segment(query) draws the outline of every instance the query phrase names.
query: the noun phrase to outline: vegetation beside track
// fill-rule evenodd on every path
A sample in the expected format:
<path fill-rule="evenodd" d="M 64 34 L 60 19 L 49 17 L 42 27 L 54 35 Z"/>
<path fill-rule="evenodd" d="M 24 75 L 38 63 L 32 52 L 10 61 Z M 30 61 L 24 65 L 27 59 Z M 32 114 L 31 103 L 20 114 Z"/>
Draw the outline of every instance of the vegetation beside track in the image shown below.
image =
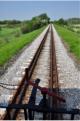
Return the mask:
<path fill-rule="evenodd" d="M 19 50 L 23 48 L 23 47 L 31 42 L 38 36 L 49 22 L 50 18 L 48 17 L 46 13 L 44 13 L 38 16 L 33 17 L 31 20 L 20 21 L 18 20 L 6 20 L 0 21 L 0 66 L 2 66 L 13 56 L 19 52 Z"/>
<path fill-rule="evenodd" d="M 65 27 L 57 24 L 54 24 L 55 27 L 61 37 L 64 41 L 65 43 L 66 41 L 67 46 L 68 44 L 69 50 L 70 52 L 74 54 L 74 56 L 78 59 L 76 60 L 80 60 L 80 35 L 76 33 L 71 31 Z"/>
<path fill-rule="evenodd" d="M 72 18 L 65 20 L 62 18 L 58 19 L 60 20 L 55 20 L 54 23 L 59 25 L 63 26 L 71 31 L 75 32 L 79 34 L 80 34 L 80 18 Z"/>
<path fill-rule="evenodd" d="M 26 45 L 30 43 L 43 31 L 45 27 L 43 27 L 39 29 L 29 33 L 20 35 L 20 37 L 12 37 L 12 40 L 5 44 L 3 45 L 5 46 L 0 47 L 0 66 L 2 66 L 13 56 L 17 53 L 20 51 L 18 50 L 20 50 Z"/>

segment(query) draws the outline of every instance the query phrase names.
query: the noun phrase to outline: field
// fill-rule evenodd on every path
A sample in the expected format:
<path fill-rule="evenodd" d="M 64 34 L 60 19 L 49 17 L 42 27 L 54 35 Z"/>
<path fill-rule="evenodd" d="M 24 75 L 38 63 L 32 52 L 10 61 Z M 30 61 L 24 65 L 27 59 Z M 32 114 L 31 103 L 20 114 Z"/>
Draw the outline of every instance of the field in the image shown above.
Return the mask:
<path fill-rule="evenodd" d="M 26 45 L 30 43 L 43 31 L 45 27 L 43 27 L 34 31 L 30 32 L 31 33 L 22 34 L 19 27 L 14 28 L 2 27 L 0 31 L 0 66 L 2 66 L 7 62 L 9 62 L 7 61 L 13 57 L 11 56 L 13 56 L 17 53 L 18 53 L 20 49 L 21 49 Z"/>
<path fill-rule="evenodd" d="M 68 29 L 79 34 L 80 34 L 80 24 L 73 24 L 66 26 Z"/>
<path fill-rule="evenodd" d="M 5 46 L 3 45 L 7 44 L 15 38 L 20 36 L 21 35 L 20 28 L 18 27 L 13 28 L 5 27 L 1 27 L 0 34 L 0 47 Z"/>
<path fill-rule="evenodd" d="M 69 50 L 70 52 L 74 54 L 74 56 L 78 59 L 76 60 L 80 60 L 80 35 L 77 33 L 72 31 L 65 27 L 55 24 L 56 25 L 54 25 L 59 34 L 64 41 L 65 43 L 66 41 L 67 46 L 68 44 Z"/>

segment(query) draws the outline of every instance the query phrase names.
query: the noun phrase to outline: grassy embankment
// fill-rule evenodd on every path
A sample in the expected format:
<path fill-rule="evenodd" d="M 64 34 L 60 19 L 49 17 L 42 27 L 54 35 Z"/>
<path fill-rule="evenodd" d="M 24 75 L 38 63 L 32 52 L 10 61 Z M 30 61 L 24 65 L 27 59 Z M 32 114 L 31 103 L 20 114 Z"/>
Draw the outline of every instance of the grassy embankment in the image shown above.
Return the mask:
<path fill-rule="evenodd" d="M 21 34 L 20 27 L 8 28 L 10 27 L 2 27 L 0 31 L 0 48 L 6 44 L 7 44 L 11 41 L 17 37 L 21 36 Z"/>
<path fill-rule="evenodd" d="M 80 60 L 80 35 L 74 32 L 73 32 L 62 26 L 56 25 L 57 24 L 54 25 L 59 34 L 64 41 L 65 43 L 66 41 L 67 46 L 68 44 L 69 50 L 72 54 L 73 53 L 77 60 Z"/>
<path fill-rule="evenodd" d="M 12 58 L 12 56 L 13 56 L 19 52 L 19 50 L 20 50 L 26 45 L 30 43 L 43 31 L 45 27 L 43 27 L 39 29 L 29 33 L 25 34 L 21 34 L 18 36 L 12 36 L 16 33 L 14 31 L 18 32 L 16 31 L 20 29 L 18 27 L 17 30 L 13 30 L 13 27 L 12 29 L 8 29 L 6 28 L 3 30 L 1 30 L 0 35 L 0 66 L 3 66 L 8 60 Z"/>

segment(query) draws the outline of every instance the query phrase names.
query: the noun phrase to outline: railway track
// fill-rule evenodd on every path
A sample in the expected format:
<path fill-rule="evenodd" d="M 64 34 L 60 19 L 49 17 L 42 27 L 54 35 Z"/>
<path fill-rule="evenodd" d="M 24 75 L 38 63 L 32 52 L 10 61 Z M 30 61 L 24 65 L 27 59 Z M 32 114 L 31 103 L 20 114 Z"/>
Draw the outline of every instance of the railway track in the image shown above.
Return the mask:
<path fill-rule="evenodd" d="M 55 109 L 56 109 L 60 107 L 60 102 L 65 102 L 65 100 L 61 97 L 59 95 L 58 75 L 57 70 L 56 62 L 56 58 L 55 49 L 53 32 L 52 25 L 49 25 L 49 26 L 46 33 L 45 34 L 42 41 L 41 42 L 29 65 L 28 68 L 25 69 L 25 73 L 19 85 L 17 90 L 15 92 L 11 101 L 9 101 L 9 103 L 8 107 L 9 107 L 14 104 L 15 106 L 15 108 L 8 108 L 7 109 L 3 117 L 3 119 L 18 119 L 16 120 L 22 119 L 20 120 L 29 119 L 42 119 L 43 116 L 43 119 L 62 119 L 62 115 L 61 114 L 57 114 L 51 115 L 54 113 L 48 113 L 50 112 L 44 113 L 46 112 L 44 108 L 44 110 L 43 114 L 41 113 L 34 113 L 35 110 L 37 110 L 37 112 L 41 112 L 43 109 L 40 107 L 44 106 L 47 108 L 46 101 L 52 112 L 54 108 Z M 27 110 L 26 111 L 25 107 L 26 107 L 30 108 Z M 42 101 L 44 102 L 45 102 L 44 105 L 43 105 Z M 24 108 L 20 108 L 19 105 L 22 107 L 24 107 Z M 38 104 L 40 108 L 38 110 Z M 41 101 L 42 98 L 43 100 Z M 19 104 L 18 106 L 16 105 Z M 22 104 L 24 105 L 21 105 Z M 23 109 L 25 110 L 22 110 Z"/>

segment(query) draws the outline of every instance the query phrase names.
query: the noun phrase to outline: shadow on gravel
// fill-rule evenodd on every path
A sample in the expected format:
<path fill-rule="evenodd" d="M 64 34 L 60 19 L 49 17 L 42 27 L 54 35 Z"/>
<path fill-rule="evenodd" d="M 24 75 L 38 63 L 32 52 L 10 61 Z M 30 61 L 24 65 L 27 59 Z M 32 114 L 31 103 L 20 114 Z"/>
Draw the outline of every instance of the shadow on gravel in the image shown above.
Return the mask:
<path fill-rule="evenodd" d="M 68 88 L 63 88 L 65 89 L 60 89 L 60 93 L 62 97 L 63 96 L 65 98 L 66 102 L 65 104 L 61 104 L 61 107 L 69 109 L 80 109 L 80 89 L 76 88 L 70 88 L 72 89 Z M 64 115 L 64 119 L 70 119 L 70 115 Z M 75 118 L 75 120 L 78 119 L 80 120 L 80 115 L 76 115 Z"/>

